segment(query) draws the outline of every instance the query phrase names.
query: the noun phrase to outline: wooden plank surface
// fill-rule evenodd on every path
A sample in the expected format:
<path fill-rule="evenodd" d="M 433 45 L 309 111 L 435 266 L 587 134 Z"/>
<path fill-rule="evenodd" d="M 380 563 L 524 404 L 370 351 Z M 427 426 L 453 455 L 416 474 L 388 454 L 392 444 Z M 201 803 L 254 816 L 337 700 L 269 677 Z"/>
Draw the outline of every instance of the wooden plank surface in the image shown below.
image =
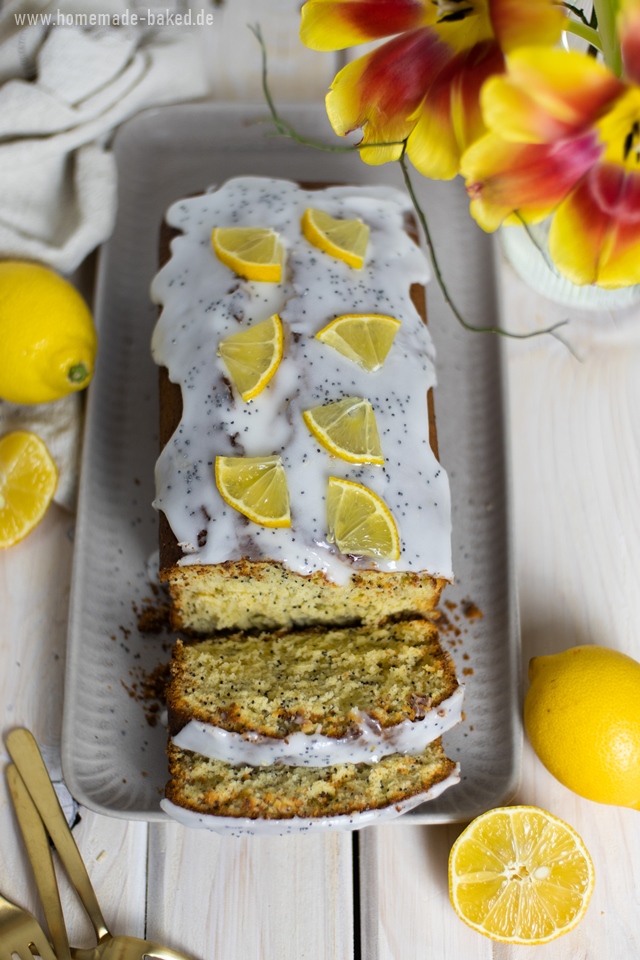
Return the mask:
<path fill-rule="evenodd" d="M 209 85 L 216 100 L 262 100 L 262 84 L 260 48 L 248 25 L 259 25 L 268 51 L 269 82 L 272 93 L 279 101 L 316 101 L 323 97 L 336 71 L 337 59 L 335 53 L 325 53 L 309 50 L 299 41 L 299 3 L 295 0 L 229 0 L 212 11 L 214 25 L 202 32 L 203 48 L 205 52 Z"/>
<path fill-rule="evenodd" d="M 13 727 L 26 726 L 34 732 L 54 782 L 61 780 L 60 747 L 67 620 L 73 541 L 73 517 L 54 504 L 36 531 L 20 544 L 0 554 L 0 698 L 3 736 Z M 103 818 L 84 810 L 74 831 L 109 924 L 117 931 L 141 935 L 145 927 L 144 904 L 146 893 L 146 824 Z M 43 923 L 29 864 L 18 831 L 4 777 L 0 779 L 0 890 L 16 902 L 32 910 Z M 74 945 L 92 945 L 91 929 L 61 873 L 62 896 Z M 2 767 L 9 760 L 3 741 L 0 745 Z"/>
<path fill-rule="evenodd" d="M 155 939 L 171 935 L 173 943 L 197 957 L 223 957 L 227 960 L 276 960 L 349 960 L 353 955 L 353 908 L 350 834 L 340 833 L 292 837 L 224 838 L 198 830 L 187 830 L 177 825 L 155 825 L 150 828 L 148 923 L 149 936 Z"/>
<path fill-rule="evenodd" d="M 640 312 L 593 317 L 574 313 L 574 326 L 565 332 L 580 360 L 552 338 L 508 345 L 516 542 L 523 635 L 523 676 L 528 658 L 583 642 L 604 643 L 640 658 L 640 481 Z M 169 825 L 127 822 L 82 811 L 75 833 L 113 931 L 148 936 L 204 959 L 347 960 L 353 956 L 352 846 L 349 835 L 233 840 Z M 362 960 L 534 960 L 636 959 L 640 934 L 640 822 L 636 813 L 593 804 L 574 796 L 546 773 L 526 743 L 519 802 L 541 805 L 575 826 L 588 844 L 596 866 L 596 891 L 586 919 L 574 932 L 547 946 L 529 949 L 496 945 L 463 926 L 447 903 L 446 866 L 449 849 L 462 825 L 430 827 L 393 825 L 368 829 L 360 834 L 361 950 Z M 3 734 L 17 724 L 32 728 L 55 777 L 59 777 L 59 745 L 73 519 L 54 507 L 26 542 L 0 554 L 0 693 Z M 305 50 L 297 40 L 298 4 L 289 0 L 230 0 L 213 9 L 217 23 L 203 35 L 213 95 L 220 99 L 260 99 L 259 51 L 245 24 L 260 21 L 269 47 L 273 90 L 279 99 L 320 99 L 334 74 L 338 58 Z M 40 914 L 4 785 L 0 778 L 0 890 Z M 504 266 L 504 316 L 512 328 L 548 324 L 569 314 L 534 294 Z M 74 943 L 90 944 L 89 927 L 62 886 Z"/>
<path fill-rule="evenodd" d="M 516 551 L 522 628 L 523 695 L 528 687 L 526 670 L 530 657 L 556 652 L 581 643 L 604 644 L 640 659 L 640 586 L 640 309 L 594 315 L 553 304 L 533 291 L 502 261 L 503 321 L 514 331 L 538 329 L 568 317 L 571 323 L 561 332 L 578 356 L 549 335 L 526 343 L 511 340 L 508 349 L 509 406 Z M 573 795 L 543 768 L 525 738 L 522 783 L 514 802 L 541 806 L 577 828 L 594 860 L 597 885 L 586 917 L 574 931 L 547 945 L 529 948 L 495 944 L 464 927 L 452 912 L 446 892 L 446 864 L 450 847 L 462 827 L 386 827 L 361 835 L 367 872 L 363 881 L 368 960 L 407 960 L 414 957 L 443 957 L 449 960 L 599 960 L 602 956 L 630 959 L 637 955 L 640 921 L 637 903 L 639 878 L 640 822 L 636 812 L 596 804 Z"/>

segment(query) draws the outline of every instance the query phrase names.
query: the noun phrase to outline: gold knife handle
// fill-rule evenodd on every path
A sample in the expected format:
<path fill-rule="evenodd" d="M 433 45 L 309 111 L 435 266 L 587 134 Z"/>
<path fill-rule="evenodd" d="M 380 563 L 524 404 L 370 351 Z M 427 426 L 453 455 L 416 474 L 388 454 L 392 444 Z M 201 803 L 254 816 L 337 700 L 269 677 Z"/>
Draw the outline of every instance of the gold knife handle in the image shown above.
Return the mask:
<path fill-rule="evenodd" d="M 10 755 L 49 834 L 72 884 L 80 898 L 99 940 L 110 935 L 84 863 L 59 802 L 47 770 L 34 737 L 27 729 L 19 728 L 8 733 L 5 741 Z"/>
<path fill-rule="evenodd" d="M 8 784 L 23 838 L 32 868 L 52 940 L 56 960 L 71 960 L 69 945 L 49 841 L 42 822 L 16 767 L 11 763 L 6 770 Z"/>

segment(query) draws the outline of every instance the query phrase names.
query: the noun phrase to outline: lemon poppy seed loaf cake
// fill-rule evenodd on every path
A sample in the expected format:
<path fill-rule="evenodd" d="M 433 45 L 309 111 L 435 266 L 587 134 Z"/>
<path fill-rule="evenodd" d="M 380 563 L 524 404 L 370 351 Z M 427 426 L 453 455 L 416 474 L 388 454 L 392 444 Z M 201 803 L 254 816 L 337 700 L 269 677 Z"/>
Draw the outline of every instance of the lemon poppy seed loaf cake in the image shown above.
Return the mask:
<path fill-rule="evenodd" d="M 393 755 L 383 758 L 377 764 L 345 763 L 322 767 L 232 765 L 169 745 L 169 761 L 171 776 L 162 805 L 164 810 L 186 826 L 206 828 L 233 834 L 274 832 L 279 834 L 322 827 L 354 829 L 393 818 L 419 804 L 431 799 L 459 780 L 456 765 L 446 757 L 440 740 L 435 740 L 418 756 Z"/>
<path fill-rule="evenodd" d="M 254 636 L 235 634 L 174 647 L 167 695 L 169 735 L 174 746 L 233 764 L 323 766 L 344 762 L 377 763 L 382 757 L 396 753 L 419 755 L 434 740 L 460 720 L 462 695 L 450 656 L 441 649 L 435 627 L 425 620 L 399 622 L 376 628 L 358 627 L 334 629 L 318 628 L 292 632 L 268 632 Z"/>
<path fill-rule="evenodd" d="M 174 627 L 202 636 L 221 630 L 265 630 L 320 625 L 375 624 L 398 617 L 430 615 L 451 572 L 449 483 L 436 455 L 435 425 L 426 401 L 435 383 L 433 344 L 425 324 L 424 285 L 430 273 L 424 256 L 407 231 L 409 200 L 397 190 L 375 187 L 308 189 L 287 181 L 242 176 L 207 194 L 177 202 L 165 218 L 173 236 L 170 256 L 153 282 L 152 296 L 163 307 L 153 337 L 153 356 L 161 368 L 161 450 L 156 469 L 156 506 L 160 512 L 160 568 L 171 593 Z M 222 245 L 228 233 L 237 229 L 256 228 L 273 236 L 283 264 L 278 279 L 248 279 Z M 245 334 L 249 357 L 260 324 L 272 339 L 273 355 L 264 383 L 243 392 L 239 368 L 231 369 L 231 346 L 242 355 Z M 361 268 L 320 246 L 308 227 L 312 210 L 321 240 L 333 222 L 361 224 L 366 235 Z M 392 330 L 392 340 L 376 369 L 365 363 L 366 339 L 376 324 Z M 282 503 L 277 516 L 268 514 L 276 494 Z M 219 244 L 212 244 L 213 231 L 221 231 Z M 337 326 L 346 336 L 336 340 Z"/>

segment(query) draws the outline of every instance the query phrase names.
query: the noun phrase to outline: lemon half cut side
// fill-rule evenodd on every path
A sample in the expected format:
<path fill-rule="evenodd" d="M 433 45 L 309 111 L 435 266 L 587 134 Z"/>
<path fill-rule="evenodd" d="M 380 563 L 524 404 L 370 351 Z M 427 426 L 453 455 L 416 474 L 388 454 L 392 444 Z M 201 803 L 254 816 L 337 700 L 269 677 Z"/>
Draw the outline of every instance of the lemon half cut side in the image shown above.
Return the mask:
<path fill-rule="evenodd" d="M 303 412 L 304 420 L 312 435 L 333 455 L 351 463 L 369 463 L 384 465 L 384 460 L 374 411 L 369 400 L 357 397 L 346 397 L 340 400 L 312 408 Z"/>
<path fill-rule="evenodd" d="M 331 476 L 328 483 L 327 500 L 328 541 L 335 543 L 339 551 L 344 554 L 387 560 L 397 560 L 400 556 L 400 540 L 396 524 L 390 510 L 380 497 L 362 484 Z"/>
<path fill-rule="evenodd" d="M 223 360 L 232 382 L 245 402 L 252 400 L 262 392 L 274 375 L 282 359 L 283 347 L 283 327 L 279 316 L 275 314 L 268 319 L 230 336 L 221 341 L 218 346 L 218 354 Z"/>
<path fill-rule="evenodd" d="M 368 244 L 370 230 L 366 224 L 357 219 L 336 219 L 324 211 L 313 208 L 307 208 L 302 216 L 301 225 L 303 234 L 308 241 L 325 253 L 343 261 L 355 269 L 362 269 Z"/>
<path fill-rule="evenodd" d="M 394 339 L 401 325 L 401 321 L 387 315 L 347 314 L 334 319 L 316 334 L 316 339 L 330 346 L 343 356 L 357 364 L 369 372 L 374 372 L 383 366 Z"/>
<path fill-rule="evenodd" d="M 212 230 L 212 246 L 219 260 L 240 276 L 251 281 L 279 283 L 282 278 L 284 255 L 284 248 L 277 232 L 269 228 L 259 227 L 219 227 Z"/>
<path fill-rule="evenodd" d="M 278 455 L 259 458 L 217 456 L 215 463 L 215 479 L 220 494 L 229 505 L 255 523 L 268 527 L 291 527 L 288 485 L 282 461 Z"/>
<path fill-rule="evenodd" d="M 574 829 L 548 812 L 532 806 L 514 806 L 492 809 L 471 822 L 454 843 L 449 857 L 449 892 L 452 905 L 458 916 L 476 931 L 494 940 L 516 944 L 541 944 L 552 940 L 574 928 L 584 916 L 593 891 L 595 879 L 593 864 L 584 843 Z"/>
<path fill-rule="evenodd" d="M 58 473 L 56 466 L 44 442 L 35 434 L 25 431 L 15 431 L 0 438 L 0 548 L 6 548 L 17 543 L 29 534 L 42 519 L 52 500 L 57 485 Z"/>

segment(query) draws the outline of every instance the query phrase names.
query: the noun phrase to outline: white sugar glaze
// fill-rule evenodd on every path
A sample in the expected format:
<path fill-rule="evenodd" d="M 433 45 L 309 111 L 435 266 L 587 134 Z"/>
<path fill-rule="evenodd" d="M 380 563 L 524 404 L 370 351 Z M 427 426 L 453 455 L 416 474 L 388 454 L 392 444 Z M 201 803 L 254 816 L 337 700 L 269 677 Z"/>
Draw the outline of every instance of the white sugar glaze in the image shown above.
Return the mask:
<path fill-rule="evenodd" d="M 280 764 L 295 766 L 320 767 L 343 763 L 377 763 L 382 757 L 395 753 L 406 755 L 420 755 L 430 743 L 461 720 L 463 688 L 459 687 L 451 696 L 429 712 L 421 721 L 404 721 L 388 728 L 383 728 L 361 712 L 356 717 L 358 732 L 352 736 L 338 739 L 316 734 L 298 732 L 281 739 L 252 734 L 239 734 L 208 724 L 192 720 L 171 740 L 180 748 L 232 764 L 247 764 L 253 766 Z"/>
<path fill-rule="evenodd" d="M 168 210 L 167 223 L 183 232 L 172 243 L 171 258 L 152 282 L 152 298 L 163 306 L 152 340 L 153 359 L 168 369 L 170 379 L 181 386 L 183 405 L 182 421 L 161 454 L 156 467 L 156 507 L 163 510 L 184 553 L 181 564 L 214 563 L 243 558 L 283 561 L 290 570 L 307 575 L 319 569 L 336 582 L 345 582 L 356 568 L 422 571 L 451 580 L 450 501 L 448 478 L 429 447 L 426 393 L 435 383 L 433 340 L 408 296 L 411 285 L 428 281 L 428 261 L 403 229 L 410 202 L 400 191 L 379 187 L 334 187 L 321 191 L 306 191 L 287 181 L 247 177 L 231 180 L 214 192 L 176 203 Z M 364 483 L 386 501 L 398 526 L 403 550 L 399 561 L 376 561 L 344 557 L 326 539 L 325 494 L 330 474 Z M 291 501 L 292 528 L 270 529 L 254 524 L 225 504 L 215 486 L 213 467 L 215 456 L 261 456 L 279 454 L 284 462 Z M 335 458 L 317 444 L 302 420 L 303 410 L 346 396 L 367 397 L 373 405 L 385 458 L 385 466 L 354 465 Z M 285 327 L 284 357 L 273 379 L 258 397 L 248 403 L 230 392 L 223 363 L 216 355 L 219 339 L 264 320 L 278 311 Z M 279 233 L 286 248 L 286 276 L 281 284 L 244 281 L 218 260 L 210 242 L 214 226 L 270 226 Z M 315 334 L 338 315 L 369 312 L 387 314 L 403 321 L 383 368 L 371 374 L 315 339 Z M 301 234 L 300 219 L 309 205 L 341 218 L 359 217 L 371 227 L 364 268 L 358 271 L 312 247 Z"/>
<path fill-rule="evenodd" d="M 412 797 L 400 803 L 379 809 L 372 809 L 353 814 L 313 818 L 265 819 L 236 818 L 197 813 L 175 804 L 166 799 L 161 799 L 161 807 L 168 815 L 186 827 L 209 830 L 221 834 L 234 837 L 266 835 L 278 836 L 312 832 L 329 829 L 350 831 L 390 821 L 425 802 L 434 799 L 451 786 L 459 782 L 460 777 L 458 765 L 455 771 L 428 791 Z"/>

